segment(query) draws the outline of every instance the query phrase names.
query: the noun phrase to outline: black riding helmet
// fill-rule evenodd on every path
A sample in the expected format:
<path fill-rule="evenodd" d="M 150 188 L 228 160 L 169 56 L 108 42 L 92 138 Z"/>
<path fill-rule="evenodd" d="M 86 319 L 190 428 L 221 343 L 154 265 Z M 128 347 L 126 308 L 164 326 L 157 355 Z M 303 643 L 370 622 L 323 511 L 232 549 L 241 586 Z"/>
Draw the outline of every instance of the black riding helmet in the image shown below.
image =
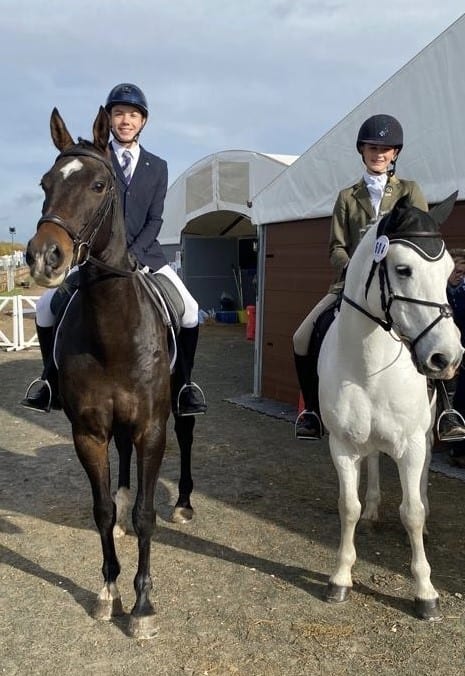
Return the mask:
<path fill-rule="evenodd" d="M 397 119 L 389 115 L 383 114 L 379 114 L 371 117 L 364 121 L 360 128 L 357 138 L 356 146 L 359 153 L 361 153 L 361 144 L 366 143 L 373 145 L 379 145 L 397 148 L 399 153 L 403 146 L 403 129 Z"/>
<path fill-rule="evenodd" d="M 401 125 L 397 119 L 392 116 L 384 114 L 381 114 L 372 116 L 363 122 L 358 133 L 356 145 L 358 153 L 362 154 L 361 147 L 364 143 L 389 147 L 397 148 L 397 155 L 392 163 L 392 167 L 388 173 L 390 176 L 395 173 L 396 162 L 399 154 L 403 146 L 403 130 Z"/>
<path fill-rule="evenodd" d="M 115 86 L 110 92 L 107 98 L 105 108 L 108 113 L 110 113 L 113 106 L 119 104 L 130 105 L 136 107 L 146 119 L 148 116 L 148 107 L 146 97 L 140 88 L 133 84 L 129 83 L 123 83 Z"/>

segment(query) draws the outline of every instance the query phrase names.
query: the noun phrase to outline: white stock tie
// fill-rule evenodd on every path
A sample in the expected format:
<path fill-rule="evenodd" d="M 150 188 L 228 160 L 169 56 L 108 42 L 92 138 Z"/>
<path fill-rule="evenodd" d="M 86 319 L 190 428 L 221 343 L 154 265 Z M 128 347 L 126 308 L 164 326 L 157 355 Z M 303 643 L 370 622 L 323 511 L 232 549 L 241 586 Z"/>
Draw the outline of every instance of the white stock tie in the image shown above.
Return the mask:
<path fill-rule="evenodd" d="M 369 193 L 371 202 L 377 218 L 378 217 L 380 204 L 384 193 L 388 177 L 387 174 L 377 175 L 370 175 L 366 171 L 363 177 Z"/>

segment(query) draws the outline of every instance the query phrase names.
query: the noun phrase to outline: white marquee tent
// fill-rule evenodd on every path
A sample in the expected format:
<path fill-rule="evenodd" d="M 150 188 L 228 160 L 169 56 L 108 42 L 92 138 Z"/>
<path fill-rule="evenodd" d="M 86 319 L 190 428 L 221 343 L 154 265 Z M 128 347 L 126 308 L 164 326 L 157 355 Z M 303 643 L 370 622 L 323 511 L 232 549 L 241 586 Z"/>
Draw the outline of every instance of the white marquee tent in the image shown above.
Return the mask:
<path fill-rule="evenodd" d="M 355 139 L 361 123 L 369 116 L 379 113 L 391 114 L 398 118 L 404 129 L 404 146 L 397 165 L 398 175 L 416 180 L 430 203 L 438 202 L 455 190 L 459 190 L 458 200 L 465 200 L 465 13 L 325 135 L 287 169 L 253 198 L 252 221 L 257 225 L 330 216 L 339 190 L 351 184 L 361 176 L 363 167 L 355 147 Z"/>
<path fill-rule="evenodd" d="M 248 205 L 252 196 L 268 184 L 295 160 L 295 156 L 272 155 L 242 150 L 228 150 L 207 156 L 190 167 L 168 188 L 163 216 L 164 222 L 159 240 L 162 245 L 179 244 L 181 232 L 206 236 L 237 236 L 254 234 L 255 230 L 250 224 L 250 209 Z"/>

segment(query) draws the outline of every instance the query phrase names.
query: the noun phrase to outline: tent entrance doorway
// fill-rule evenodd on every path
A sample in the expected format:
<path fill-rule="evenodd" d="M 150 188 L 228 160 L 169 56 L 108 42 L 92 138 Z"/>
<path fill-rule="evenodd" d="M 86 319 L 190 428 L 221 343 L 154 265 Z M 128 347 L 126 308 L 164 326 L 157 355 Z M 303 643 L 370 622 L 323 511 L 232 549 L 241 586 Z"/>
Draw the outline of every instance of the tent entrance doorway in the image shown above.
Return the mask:
<path fill-rule="evenodd" d="M 199 303 L 199 307 L 205 311 L 212 310 L 218 311 L 222 309 L 222 297 L 230 297 L 235 310 L 245 309 L 249 305 L 256 305 L 257 241 L 254 237 L 236 238 L 210 237 L 183 235 L 182 242 L 182 273 L 184 282 L 189 290 Z"/>

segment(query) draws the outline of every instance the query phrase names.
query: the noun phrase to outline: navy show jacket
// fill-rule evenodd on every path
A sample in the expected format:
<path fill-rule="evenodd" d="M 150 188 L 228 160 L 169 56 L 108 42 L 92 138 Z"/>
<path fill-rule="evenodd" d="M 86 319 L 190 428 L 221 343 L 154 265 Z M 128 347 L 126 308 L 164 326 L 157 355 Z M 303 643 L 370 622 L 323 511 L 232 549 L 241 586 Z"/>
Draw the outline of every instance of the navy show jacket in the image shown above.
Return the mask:
<path fill-rule="evenodd" d="M 147 266 L 155 272 L 168 263 L 159 242 L 158 237 L 163 222 L 162 217 L 168 181 L 168 173 L 166 161 L 140 147 L 140 155 L 129 185 L 126 184 L 123 172 L 111 144 L 110 145 L 112 162 L 115 169 L 120 200 L 123 209 L 128 249 L 142 266 Z"/>

